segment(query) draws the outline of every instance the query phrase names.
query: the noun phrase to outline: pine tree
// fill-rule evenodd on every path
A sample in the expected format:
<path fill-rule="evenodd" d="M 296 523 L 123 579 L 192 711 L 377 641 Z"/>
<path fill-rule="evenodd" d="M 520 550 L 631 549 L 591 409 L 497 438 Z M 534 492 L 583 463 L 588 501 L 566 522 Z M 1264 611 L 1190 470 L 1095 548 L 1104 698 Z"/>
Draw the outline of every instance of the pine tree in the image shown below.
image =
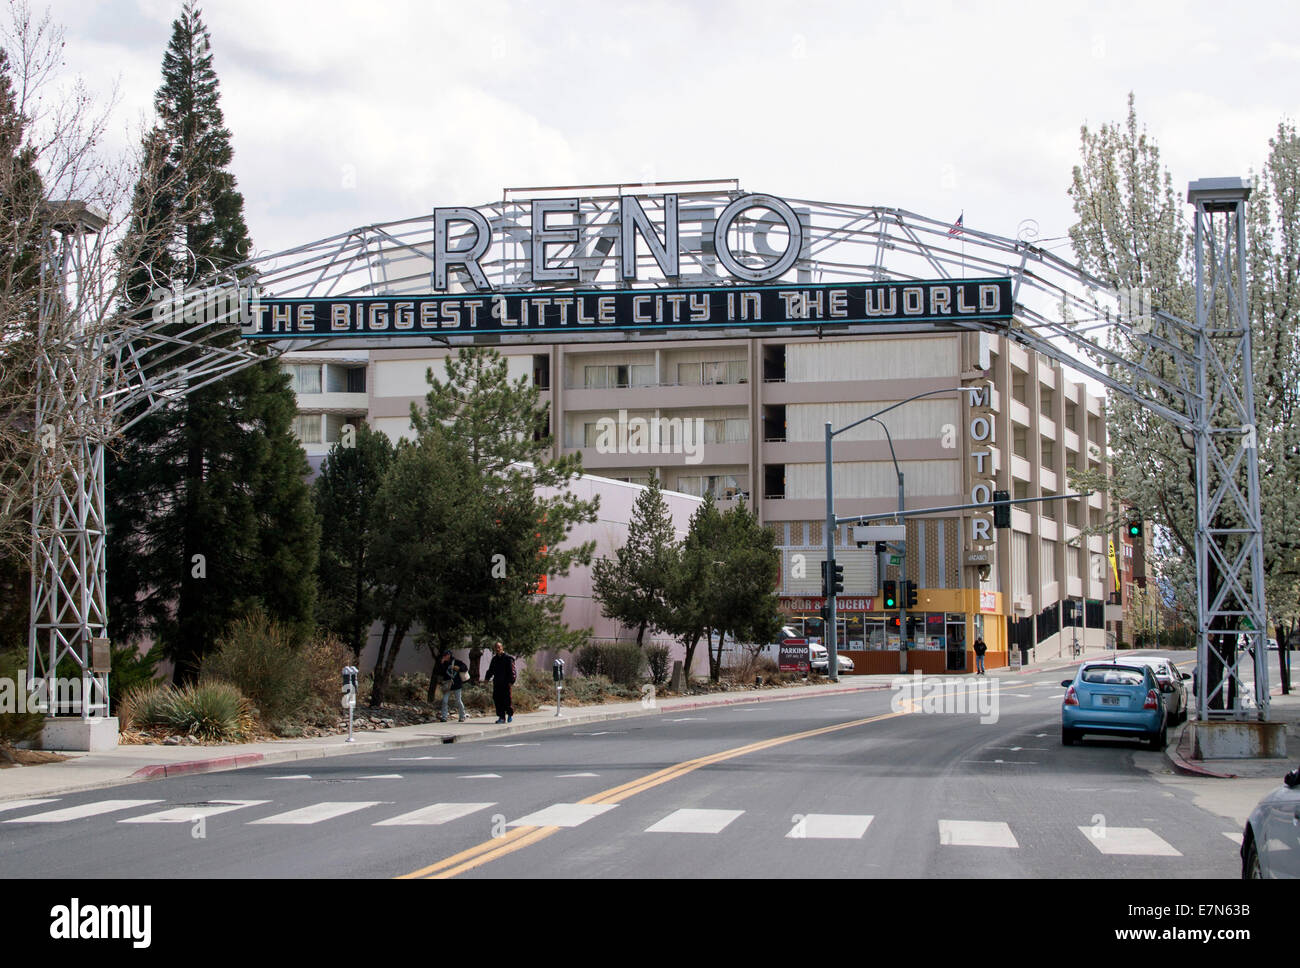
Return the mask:
<path fill-rule="evenodd" d="M 510 382 L 506 359 L 490 348 L 472 347 L 446 359 L 444 380 L 432 378 L 424 409 L 412 406 L 412 423 L 420 442 L 435 434 L 468 462 L 474 486 L 457 519 L 458 545 L 464 549 L 459 580 L 453 594 L 441 589 L 421 612 L 421 623 L 436 646 L 456 646 L 468 635 L 472 641 L 498 638 L 516 654 L 525 655 L 545 645 L 567 646 L 573 638 L 559 619 L 559 609 L 534 594 L 541 576 L 565 576 L 574 564 L 590 562 L 595 542 L 563 546 L 575 524 L 595 520 L 598 501 L 581 499 L 567 487 L 581 472 L 580 455 L 552 458 L 547 409 L 539 403 L 539 391 L 524 378 Z M 472 668 L 478 657 L 471 651 Z"/>
<path fill-rule="evenodd" d="M 246 607 L 260 603 L 273 618 L 307 630 L 313 617 L 318 530 L 305 478 L 309 467 L 291 428 L 297 407 L 287 377 L 271 359 L 188 394 L 182 402 L 149 415 L 134 426 L 110 464 L 108 478 L 110 631 L 118 640 L 150 632 L 161 640 L 179 683 L 195 677 L 199 663 L 228 625 Z M 158 122 L 145 141 L 146 174 L 136 190 L 133 240 L 141 253 L 127 290 L 139 312 L 147 312 L 159 288 L 182 288 L 241 261 L 251 249 L 241 197 L 229 168 L 233 155 L 230 131 L 224 126 L 209 35 L 193 2 L 185 3 L 163 61 L 163 81 L 154 100 Z M 195 359 L 200 351 L 191 349 L 172 360 L 174 366 Z M 227 341 L 239 338 L 232 326 Z"/>
<path fill-rule="evenodd" d="M 666 597 L 674 555 L 675 537 L 671 519 L 657 478 L 652 478 L 647 488 L 637 496 L 624 544 L 617 549 L 614 558 L 596 560 L 593 569 L 593 595 L 599 601 L 604 615 L 637 630 L 637 646 L 643 648 L 646 631 L 662 631 L 667 624 Z"/>
<path fill-rule="evenodd" d="M 387 436 L 362 425 L 352 446 L 336 445 L 327 456 L 313 485 L 313 499 L 321 527 L 318 617 L 321 623 L 345 641 L 358 659 L 365 645 L 368 629 L 377 616 L 377 599 L 371 556 L 378 523 L 375 504 L 395 451 Z"/>

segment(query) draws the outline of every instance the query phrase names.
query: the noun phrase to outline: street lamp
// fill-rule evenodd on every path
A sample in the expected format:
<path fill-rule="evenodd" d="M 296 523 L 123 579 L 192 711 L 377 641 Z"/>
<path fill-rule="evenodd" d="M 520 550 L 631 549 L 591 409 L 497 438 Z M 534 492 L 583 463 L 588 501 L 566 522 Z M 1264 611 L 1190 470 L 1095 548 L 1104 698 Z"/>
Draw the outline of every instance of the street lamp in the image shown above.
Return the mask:
<path fill-rule="evenodd" d="M 825 422 L 826 523 L 825 527 L 827 568 L 834 572 L 834 536 L 837 525 L 833 502 L 833 438 L 870 420 L 885 426 L 877 418 L 902 405 L 929 396 L 967 391 L 974 399 L 979 392 L 977 388 L 959 386 L 921 392 L 834 430 L 830 421 Z M 827 589 L 827 626 L 828 671 L 833 681 L 838 681 L 838 659 L 836 597 L 832 587 Z M 897 462 L 889 431 L 885 429 L 898 481 L 898 522 L 904 523 L 904 486 L 903 474 Z M 905 625 L 906 595 L 900 595 L 900 672 L 907 672 L 905 640 L 906 630 Z M 900 572 L 906 581 L 906 547 L 904 543 Z"/>

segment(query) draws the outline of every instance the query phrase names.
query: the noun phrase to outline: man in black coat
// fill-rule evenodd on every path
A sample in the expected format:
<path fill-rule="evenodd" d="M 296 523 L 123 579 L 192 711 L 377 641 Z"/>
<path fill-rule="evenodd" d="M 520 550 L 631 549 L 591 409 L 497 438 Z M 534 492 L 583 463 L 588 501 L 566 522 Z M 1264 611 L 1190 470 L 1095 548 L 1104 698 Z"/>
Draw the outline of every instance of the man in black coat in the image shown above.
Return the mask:
<path fill-rule="evenodd" d="M 513 710 L 511 688 L 515 678 L 513 657 L 505 653 L 503 644 L 499 641 L 494 644 L 494 653 L 483 681 L 493 681 L 493 697 L 498 717 L 496 723 L 513 722 Z"/>

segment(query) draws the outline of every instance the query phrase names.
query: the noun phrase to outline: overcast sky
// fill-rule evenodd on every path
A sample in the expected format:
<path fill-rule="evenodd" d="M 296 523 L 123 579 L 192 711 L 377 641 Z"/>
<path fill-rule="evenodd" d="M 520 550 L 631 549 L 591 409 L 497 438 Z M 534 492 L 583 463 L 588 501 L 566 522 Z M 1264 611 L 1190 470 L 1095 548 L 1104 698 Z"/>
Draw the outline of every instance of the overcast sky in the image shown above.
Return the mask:
<path fill-rule="evenodd" d="M 948 221 L 964 211 L 966 226 L 1007 235 L 1032 218 L 1042 240 L 1064 235 L 1073 219 L 1067 189 L 1082 126 L 1123 120 L 1130 91 L 1181 192 L 1191 178 L 1246 174 L 1261 166 L 1279 119 L 1297 117 L 1300 86 L 1300 7 L 1292 4 L 1152 3 L 780 2 L 617 2 L 613 0 L 425 2 L 299 0 L 212 0 L 203 6 L 235 153 L 233 165 L 257 250 L 277 251 L 361 225 L 420 215 L 436 205 L 474 205 L 500 198 L 503 187 L 735 177 L 745 190 L 823 201 L 895 206 Z M 59 0 L 52 12 L 67 29 L 66 65 L 100 91 L 120 84 L 118 138 L 147 122 L 178 3 L 167 0 Z"/>

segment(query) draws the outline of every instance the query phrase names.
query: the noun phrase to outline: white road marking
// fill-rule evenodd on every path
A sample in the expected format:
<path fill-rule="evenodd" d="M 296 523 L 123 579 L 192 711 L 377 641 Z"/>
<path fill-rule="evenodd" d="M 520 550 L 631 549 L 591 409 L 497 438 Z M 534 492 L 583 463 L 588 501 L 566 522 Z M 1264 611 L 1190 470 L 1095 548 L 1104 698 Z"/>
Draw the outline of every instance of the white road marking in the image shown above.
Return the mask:
<path fill-rule="evenodd" d="M 422 808 L 373 824 L 373 826 L 402 825 L 439 825 L 496 805 L 492 802 L 484 803 L 438 803 Z"/>
<path fill-rule="evenodd" d="M 484 774 L 464 775 L 459 778 L 466 779 L 477 779 L 496 778 L 500 778 L 500 775 L 495 773 L 486 773 Z"/>
<path fill-rule="evenodd" d="M 1100 827 L 1078 826 L 1079 830 L 1101 853 L 1111 855 L 1182 856 L 1181 853 L 1148 828 Z"/>
<path fill-rule="evenodd" d="M 1029 761 L 1015 760 L 1007 761 L 1002 759 L 986 760 L 977 760 L 974 759 L 961 761 L 969 763 L 981 763 L 1011 765 L 1038 765 L 1037 761 Z"/>
<path fill-rule="evenodd" d="M 678 809 L 648 828 L 644 832 L 698 833 L 716 834 L 745 812 L 740 810 L 698 809 Z"/>
<path fill-rule="evenodd" d="M 573 735 L 595 737 L 599 736 L 619 734 L 625 734 L 629 731 L 623 730 L 618 730 L 616 731 L 610 731 L 588 732 L 576 733 Z"/>
<path fill-rule="evenodd" d="M 294 780 L 305 779 L 309 780 L 313 778 L 309 775 L 301 774 L 303 775 L 283 775 L 270 777 L 270 779 L 277 780 Z"/>
<path fill-rule="evenodd" d="M 865 833 L 875 815 L 847 815 L 807 814 L 785 835 L 787 839 L 860 839 Z"/>
<path fill-rule="evenodd" d="M 540 746 L 540 743 L 509 743 L 505 744 L 490 744 L 491 746 L 501 748 L 508 748 L 530 746 Z"/>
<path fill-rule="evenodd" d="M 1227 831 L 1221 833 L 1232 842 L 1238 846 L 1241 846 L 1243 836 L 1241 832 L 1225 832 Z"/>
<path fill-rule="evenodd" d="M 600 804 L 557 803 L 511 822 L 506 826 L 563 827 L 575 827 L 618 806 L 614 803 Z"/>
<path fill-rule="evenodd" d="M 674 723 L 679 722 L 702 721 L 707 721 L 707 718 L 697 717 L 685 717 L 670 720 L 667 722 L 672 722 Z"/>
<path fill-rule="evenodd" d="M 576 773 L 557 775 L 557 778 L 581 778 L 598 777 L 599 774 L 591 772 L 583 772 L 579 773 Z"/>
<path fill-rule="evenodd" d="M 402 774 L 385 774 L 381 775 L 371 775 L 361 776 L 360 779 L 403 779 Z"/>
<path fill-rule="evenodd" d="M 80 806 L 61 809 L 4 821 L 10 823 L 46 822 L 52 823 L 64 822 L 121 810 L 152 805 L 163 801 L 159 799 L 131 800 L 122 799 L 115 799 L 84 804 Z"/>
<path fill-rule="evenodd" d="M 314 824 L 373 806 L 380 805 L 383 801 L 353 802 L 335 802 L 328 801 L 274 815 L 270 817 L 252 821 L 249 825 L 258 825 L 262 824 L 273 825 L 292 824 L 303 825 Z"/>
<path fill-rule="evenodd" d="M 18 809 L 50 803 L 57 802 L 59 798 L 44 798 L 40 799 L 22 799 L 0 802 L 0 811 Z"/>
<path fill-rule="evenodd" d="M 939 820 L 940 843 L 945 845 L 1014 848 L 1020 847 L 1006 822 Z"/>
<path fill-rule="evenodd" d="M 442 760 L 454 760 L 455 756 L 417 756 L 415 757 L 389 757 L 389 761 L 419 761 Z"/>
<path fill-rule="evenodd" d="M 211 801 L 206 804 L 172 808 L 153 813 L 117 821 L 121 823 L 185 823 L 242 809 L 246 807 L 262 805 L 272 801 L 266 800 L 227 800 L 225 801 Z"/>

